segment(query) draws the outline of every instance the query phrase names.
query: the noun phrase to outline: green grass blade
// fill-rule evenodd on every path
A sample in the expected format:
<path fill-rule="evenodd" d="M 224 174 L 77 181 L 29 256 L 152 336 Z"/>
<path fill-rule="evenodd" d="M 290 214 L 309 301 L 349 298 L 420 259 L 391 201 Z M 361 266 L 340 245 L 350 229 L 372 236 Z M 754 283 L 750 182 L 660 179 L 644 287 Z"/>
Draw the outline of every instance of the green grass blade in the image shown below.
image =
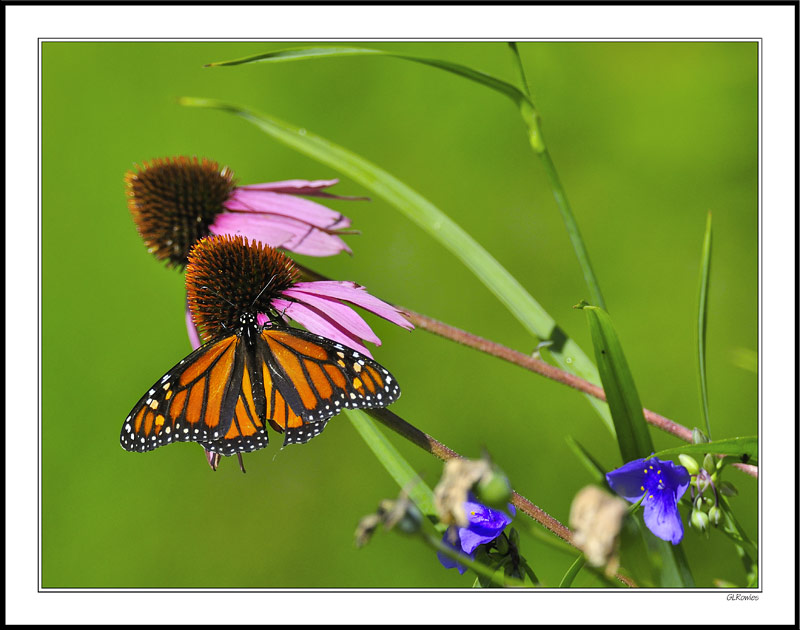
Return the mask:
<path fill-rule="evenodd" d="M 649 539 L 653 546 L 654 552 L 658 554 L 662 561 L 659 571 L 661 586 L 666 587 L 694 587 L 695 583 L 688 564 L 688 560 L 682 545 L 673 545 L 669 542 L 661 540 L 651 535 L 648 530 Z"/>
<path fill-rule="evenodd" d="M 708 213 L 702 249 L 699 294 L 698 327 L 698 353 L 699 375 L 703 414 L 705 422 L 707 436 L 711 439 L 706 369 L 706 343 L 707 321 L 707 306 L 710 277 L 712 235 L 712 228 L 711 213 Z"/>
<path fill-rule="evenodd" d="M 579 555 L 567 571 L 560 581 L 559 588 L 569 588 L 580 570 L 585 565 L 585 556 Z"/>
<path fill-rule="evenodd" d="M 434 518 L 437 514 L 435 507 L 433 491 L 420 478 L 416 472 L 391 443 L 380 431 L 372 420 L 363 411 L 355 409 L 344 410 L 350 421 L 384 467 L 400 488 L 406 490 L 409 496 L 424 515 Z"/>
<path fill-rule="evenodd" d="M 241 116 L 274 138 L 300 152 L 343 173 L 398 209 L 447 248 L 473 272 L 522 324 L 531 334 L 542 340 L 551 340 L 555 343 L 548 350 L 560 367 L 594 384 L 599 384 L 600 380 L 596 367 L 575 342 L 566 335 L 553 319 L 507 270 L 463 229 L 429 201 L 387 172 L 352 152 L 310 132 L 265 114 L 256 112 L 233 104 L 212 99 L 183 97 L 179 101 L 182 105 L 218 109 Z M 614 427 L 606 404 L 588 395 L 587 398 L 613 434 Z"/>
<path fill-rule="evenodd" d="M 741 456 L 746 455 L 748 458 L 748 462 L 756 461 L 758 456 L 758 436 L 745 436 L 714 441 L 706 443 L 696 444 L 690 444 L 662 450 L 656 453 L 655 456 L 661 459 L 665 457 L 672 457 L 682 454 L 702 457 L 706 453 L 725 455 Z"/>
<path fill-rule="evenodd" d="M 602 309 L 582 302 L 576 308 L 582 308 L 587 315 L 598 367 L 616 430 L 616 434 L 623 462 L 649 456 L 653 451 L 653 444 L 644 417 L 641 403 L 620 342 L 609 315 Z"/>
<path fill-rule="evenodd" d="M 231 66 L 255 63 L 271 63 L 348 56 L 385 56 L 414 62 L 438 68 L 447 71 L 491 88 L 507 96 L 519 107 L 524 102 L 530 103 L 529 99 L 518 88 L 511 84 L 484 73 L 456 63 L 435 59 L 374 49 L 369 49 L 357 47 L 312 47 L 308 48 L 284 49 L 227 61 L 213 62 L 205 65 L 209 67 Z"/>

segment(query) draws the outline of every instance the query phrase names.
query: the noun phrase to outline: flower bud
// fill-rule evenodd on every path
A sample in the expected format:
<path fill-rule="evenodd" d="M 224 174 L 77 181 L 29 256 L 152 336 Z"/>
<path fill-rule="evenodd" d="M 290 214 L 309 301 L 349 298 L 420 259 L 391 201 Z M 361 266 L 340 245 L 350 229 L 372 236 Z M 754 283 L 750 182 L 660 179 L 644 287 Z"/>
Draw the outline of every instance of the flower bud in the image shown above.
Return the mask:
<path fill-rule="evenodd" d="M 696 460 L 692 457 L 688 455 L 684 454 L 680 454 L 678 458 L 680 462 L 687 470 L 691 476 L 697 475 L 699 470 L 699 466 Z"/>
<path fill-rule="evenodd" d="M 690 521 L 693 527 L 694 527 L 700 531 L 704 531 L 708 528 L 709 522 L 709 518 L 707 514 L 701 511 L 694 510 L 691 515 Z"/>
<path fill-rule="evenodd" d="M 705 455 L 703 462 L 703 467 L 710 475 L 716 471 L 716 463 L 715 459 L 713 455 L 709 453 Z"/>
<path fill-rule="evenodd" d="M 709 441 L 708 437 L 699 428 L 695 427 L 692 431 L 692 444 L 708 443 Z"/>
<path fill-rule="evenodd" d="M 492 467 L 491 472 L 481 477 L 475 489 L 475 493 L 480 502 L 492 507 L 504 507 L 509 501 L 512 495 L 512 491 L 510 483 L 507 477 L 496 467 Z"/>
<path fill-rule="evenodd" d="M 715 527 L 719 525 L 722 516 L 722 512 L 718 506 L 714 505 L 709 509 L 708 516 L 710 523 L 715 526 Z"/>
<path fill-rule="evenodd" d="M 500 554 L 504 556 L 508 553 L 509 549 L 509 543 L 507 537 L 502 534 L 496 538 L 494 542 L 495 548 Z"/>

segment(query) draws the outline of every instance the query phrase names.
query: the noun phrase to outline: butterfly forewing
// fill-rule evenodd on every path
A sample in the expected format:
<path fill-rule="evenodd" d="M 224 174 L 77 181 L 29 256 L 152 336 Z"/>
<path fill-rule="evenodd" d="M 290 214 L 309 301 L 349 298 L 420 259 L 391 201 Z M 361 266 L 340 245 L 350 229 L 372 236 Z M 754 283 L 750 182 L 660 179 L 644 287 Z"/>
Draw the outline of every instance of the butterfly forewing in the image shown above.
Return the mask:
<path fill-rule="evenodd" d="M 175 441 L 240 441 L 241 436 L 231 429 L 237 404 L 241 398 L 244 369 L 244 355 L 241 351 L 242 341 L 238 335 L 231 335 L 202 346 L 175 366 L 153 385 L 134 407 L 123 425 L 120 438 L 121 446 L 127 450 L 144 452 Z M 252 437 L 259 430 L 257 421 L 252 421 L 253 429 L 246 427 L 247 436 Z M 260 431 L 264 434 L 264 423 L 260 422 Z"/>

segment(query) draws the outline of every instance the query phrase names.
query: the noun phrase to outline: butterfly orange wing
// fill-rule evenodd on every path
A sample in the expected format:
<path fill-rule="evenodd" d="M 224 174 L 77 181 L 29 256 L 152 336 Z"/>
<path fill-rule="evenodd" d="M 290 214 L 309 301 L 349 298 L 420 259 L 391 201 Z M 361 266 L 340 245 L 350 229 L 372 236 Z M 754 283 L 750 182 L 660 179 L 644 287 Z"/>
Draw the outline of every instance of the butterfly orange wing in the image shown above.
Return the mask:
<path fill-rule="evenodd" d="M 145 452 L 175 441 L 214 442 L 224 454 L 259 449 L 267 444 L 265 426 L 256 409 L 252 396 L 241 335 L 230 335 L 202 346 L 180 362 L 155 383 L 134 407 L 124 422 L 120 438 L 121 447 L 130 451 Z"/>
<path fill-rule="evenodd" d="M 303 443 L 321 433 L 330 418 L 347 408 L 371 408 L 388 406 L 400 396 L 400 390 L 394 377 L 380 364 L 347 346 L 304 330 L 271 325 L 261 332 L 257 355 L 260 364 L 267 403 L 267 418 L 274 429 L 285 432 L 284 444 Z"/>

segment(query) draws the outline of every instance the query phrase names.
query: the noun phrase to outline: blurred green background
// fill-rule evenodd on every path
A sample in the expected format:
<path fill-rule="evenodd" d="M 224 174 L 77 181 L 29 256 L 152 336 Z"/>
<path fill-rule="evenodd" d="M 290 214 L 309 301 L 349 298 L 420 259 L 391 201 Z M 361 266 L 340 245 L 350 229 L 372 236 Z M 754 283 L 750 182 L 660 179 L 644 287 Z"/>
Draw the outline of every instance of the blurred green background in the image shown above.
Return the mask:
<path fill-rule="evenodd" d="M 122 176 L 138 161 L 174 155 L 202 155 L 232 167 L 241 183 L 338 177 L 336 172 L 277 143 L 245 120 L 220 112 L 178 106 L 181 95 L 226 99 L 307 128 L 375 162 L 433 202 L 470 233 L 513 274 L 589 355 L 593 355 L 584 314 L 571 308 L 588 293 L 541 167 L 527 142 L 523 124 L 510 101 L 484 87 L 428 67 L 387 58 L 357 58 L 205 69 L 204 64 L 292 46 L 286 43 L 199 43 L 45 42 L 42 51 L 42 581 L 44 587 L 470 587 L 474 578 L 441 568 L 434 554 L 414 540 L 380 531 L 364 549 L 355 549 L 352 536 L 359 519 L 399 491 L 344 415 L 335 417 L 319 440 L 281 451 L 274 435 L 268 448 L 246 457 L 247 475 L 241 475 L 234 457 L 212 473 L 197 444 L 174 445 L 143 455 L 124 452 L 117 441 L 123 420 L 145 389 L 190 350 L 183 318 L 183 279 L 147 254 L 127 210 Z M 708 322 L 708 367 L 713 436 L 719 438 L 757 433 L 758 202 L 757 49 L 756 43 L 522 43 L 519 47 L 550 150 L 572 205 L 645 406 L 689 427 L 701 425 L 695 335 L 700 252 L 707 211 L 713 212 L 714 244 Z M 564 441 L 568 434 L 583 444 L 609 469 L 621 465 L 615 441 L 587 402 L 571 389 L 422 331 L 407 332 L 367 315 L 384 344 L 373 355 L 397 376 L 404 394 L 391 410 L 467 457 L 489 449 L 519 492 L 564 523 L 575 492 L 591 480 Z M 382 200 L 328 203 L 350 216 L 361 235 L 347 237 L 355 256 L 298 260 L 331 277 L 358 281 L 376 295 L 522 351 L 532 352 L 536 343 L 475 277 L 434 240 Z M 361 45 L 455 61 L 516 83 L 512 57 L 504 43 L 378 43 Z M 715 531 L 708 540 L 688 528 L 683 544 L 698 585 L 711 587 L 714 577 L 743 585 L 745 575 L 728 540 Z M 522 551 L 544 584 L 557 585 L 572 558 L 523 533 Z M 732 470 L 727 477 L 741 492 L 732 502 L 747 533 L 757 537 L 757 481 Z M 388 437 L 432 487 L 440 476 L 442 463 L 387 431 Z M 332 192 L 363 196 L 366 191 L 344 177 Z M 680 444 L 677 439 L 651 429 L 657 449 Z M 574 585 L 593 586 L 598 582 L 582 571 Z"/>

